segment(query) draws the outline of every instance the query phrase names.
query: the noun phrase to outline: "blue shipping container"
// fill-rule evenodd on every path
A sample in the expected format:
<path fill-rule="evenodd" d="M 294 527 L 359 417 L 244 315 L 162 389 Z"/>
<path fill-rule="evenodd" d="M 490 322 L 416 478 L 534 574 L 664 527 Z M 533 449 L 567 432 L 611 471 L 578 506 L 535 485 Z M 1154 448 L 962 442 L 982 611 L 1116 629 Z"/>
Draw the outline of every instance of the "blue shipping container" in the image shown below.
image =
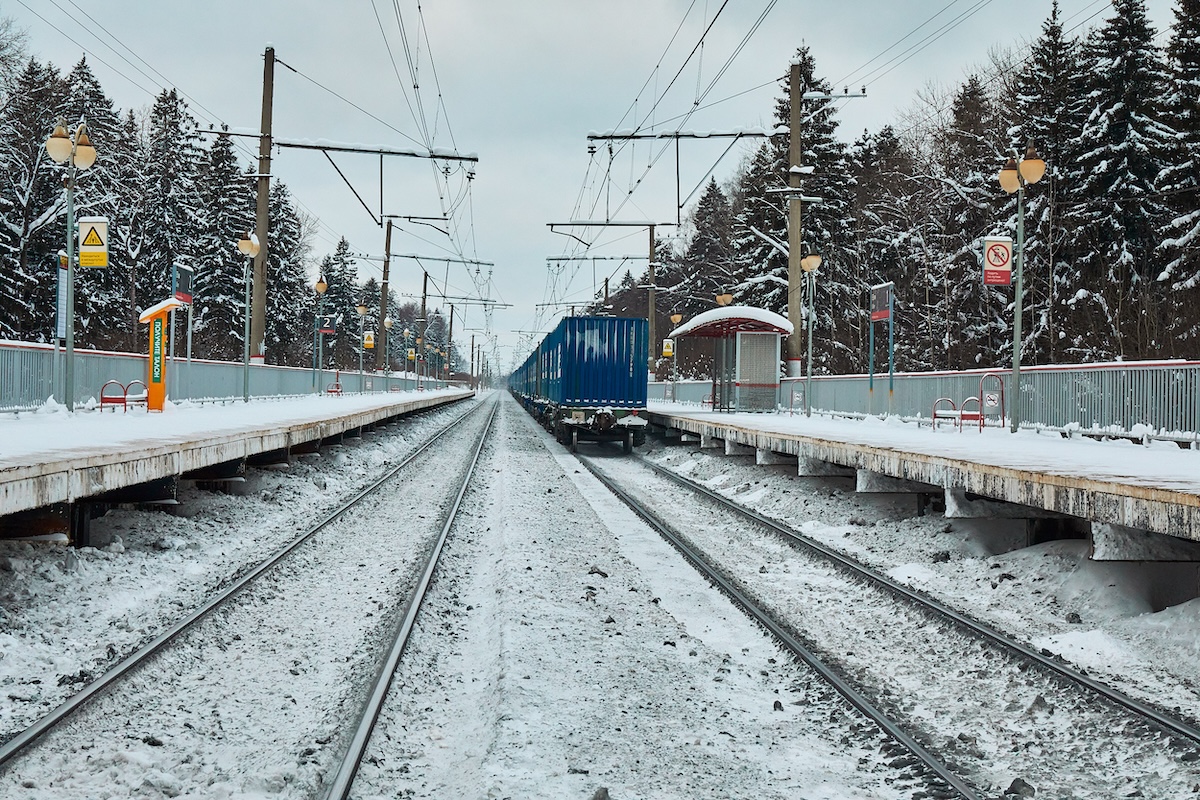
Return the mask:
<path fill-rule="evenodd" d="M 562 407 L 580 407 L 645 408 L 647 400 L 648 323 L 640 318 L 590 317 L 567 317 L 540 344 L 537 356 L 542 384 L 539 388 L 539 395 Z"/>

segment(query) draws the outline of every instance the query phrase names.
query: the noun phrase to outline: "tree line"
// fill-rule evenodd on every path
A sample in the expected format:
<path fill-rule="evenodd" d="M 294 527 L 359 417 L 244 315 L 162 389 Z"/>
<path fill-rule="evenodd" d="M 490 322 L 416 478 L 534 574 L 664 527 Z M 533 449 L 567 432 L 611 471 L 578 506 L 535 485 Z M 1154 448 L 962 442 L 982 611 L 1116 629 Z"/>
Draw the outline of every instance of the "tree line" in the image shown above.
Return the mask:
<path fill-rule="evenodd" d="M 1035 41 L 991 54 L 987 63 L 954 88 L 927 87 L 900 120 L 845 144 L 837 139 L 836 100 L 804 100 L 803 126 L 789 133 L 803 144 L 804 193 L 822 200 L 802 207 L 802 229 L 805 248 L 822 256 L 815 297 L 814 368 L 829 373 L 864 373 L 868 364 L 869 286 L 890 281 L 895 284 L 896 369 L 927 370 L 1002 366 L 1012 358 L 1014 289 L 982 285 L 982 240 L 989 235 L 1017 236 L 1017 198 L 1002 191 L 996 176 L 1009 157 L 1022 158 L 1031 143 L 1048 167 L 1044 178 L 1026 190 L 1022 355 L 1023 364 L 1200 357 L 1200 194 L 1200 0 L 1178 0 L 1164 45 L 1148 21 L 1144 0 L 1113 0 L 1111 18 L 1077 35 L 1065 29 L 1055 1 Z M 787 208 L 779 189 L 788 186 L 787 137 L 773 137 L 752 150 L 727 182 L 711 181 L 690 214 L 690 233 L 684 245 L 661 242 L 658 270 L 660 330 L 669 330 L 668 314 L 691 316 L 714 307 L 714 293 L 730 290 L 736 302 L 787 314 L 787 259 L 759 233 L 787 242 Z M 646 314 L 645 292 L 629 274 L 606 304 L 612 313 Z M 805 92 L 836 93 L 805 46 L 797 51 Z M 788 125 L 791 108 L 785 85 L 774 110 L 777 124 Z M 886 363 L 886 336 L 876 336 L 877 363 Z"/>
<path fill-rule="evenodd" d="M 240 166 L 233 139 L 226 130 L 203 130 L 175 88 L 161 91 L 146 110 L 120 112 L 108 98 L 84 57 L 65 75 L 50 64 L 26 57 L 24 38 L 8 21 L 0 21 L 0 84 L 5 98 L 0 110 L 0 339 L 42 343 L 54 340 L 58 253 L 66 247 L 65 166 L 52 161 L 44 144 L 59 116 L 72 131 L 81 119 L 99 156 L 93 168 L 78 172 L 74 195 L 76 216 L 103 216 L 109 219 L 109 268 L 75 268 L 75 341 L 78 348 L 146 352 L 145 331 L 138 323 L 140 311 L 169 297 L 177 268 L 192 269 L 194 357 L 240 361 L 243 349 L 246 257 L 237 250 L 236 242 L 255 227 L 255 168 Z M 360 351 L 358 304 L 369 306 L 365 329 L 375 329 L 380 301 L 379 282 L 359 280 L 355 257 L 345 239 L 317 262 L 312 249 L 315 221 L 298 208 L 285 182 L 273 176 L 269 196 L 269 234 L 265 353 L 267 363 L 308 367 L 314 360 L 314 318 L 318 309 L 338 320 L 338 333 L 324 338 L 325 367 L 356 369 Z M 403 330 L 410 329 L 409 346 L 415 346 L 420 307 L 390 295 L 387 314 L 393 319 L 392 366 L 404 368 Z M 430 313 L 425 343 L 446 348 L 446 317 L 437 309 Z M 314 290 L 313 272 L 323 275 L 329 288 L 321 299 Z M 364 363 L 373 367 L 375 355 L 368 349 Z"/>

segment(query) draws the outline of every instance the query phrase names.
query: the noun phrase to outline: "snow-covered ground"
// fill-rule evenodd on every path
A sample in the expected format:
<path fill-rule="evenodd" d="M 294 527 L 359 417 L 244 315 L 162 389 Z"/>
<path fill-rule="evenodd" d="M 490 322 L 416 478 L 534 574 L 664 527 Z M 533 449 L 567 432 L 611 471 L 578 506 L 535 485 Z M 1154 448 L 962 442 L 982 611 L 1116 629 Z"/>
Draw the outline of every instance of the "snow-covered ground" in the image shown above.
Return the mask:
<path fill-rule="evenodd" d="M 506 398 L 498 438 L 485 452 L 480 483 L 466 498 L 467 519 L 449 545 L 447 566 L 437 582 L 362 777 L 364 797 L 588 797 L 605 786 L 614 798 L 853 798 L 910 796 L 872 738 L 835 698 L 766 643 L 763 637 Z M 911 498 L 857 495 L 848 481 L 794 477 L 786 467 L 755 467 L 752 459 L 651 443 L 650 456 L 1012 633 L 1084 666 L 1094 676 L 1199 719 L 1200 600 L 1154 613 L 1148 597 L 1161 571 L 1147 565 L 1090 563 L 1081 542 L 1062 542 L 1017 549 L 1017 538 L 1005 524 L 917 517 Z M 0 737 L 7 738 L 117 656 L 147 638 L 243 566 L 260 558 L 410 448 L 433 425 L 432 414 L 297 460 L 287 470 L 254 470 L 238 496 L 185 490 L 175 514 L 119 508 L 93 523 L 105 545 L 69 560 L 59 544 L 0 542 Z M 288 785 L 264 787 L 247 774 L 243 783 L 180 789 L 197 797 L 291 797 Z M 153 746 L 131 738 L 121 769 L 163 772 Z M 20 796 L 21 789 L 0 775 L 0 796 Z M 150 783 L 141 795 L 162 796 Z"/>

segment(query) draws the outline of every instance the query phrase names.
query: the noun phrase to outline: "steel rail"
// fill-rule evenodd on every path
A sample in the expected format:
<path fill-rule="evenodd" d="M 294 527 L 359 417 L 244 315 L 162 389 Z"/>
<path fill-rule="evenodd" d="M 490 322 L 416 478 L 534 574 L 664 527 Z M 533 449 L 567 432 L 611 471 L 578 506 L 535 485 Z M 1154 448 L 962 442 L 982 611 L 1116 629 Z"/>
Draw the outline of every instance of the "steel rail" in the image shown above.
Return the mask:
<path fill-rule="evenodd" d="M 587 457 L 579 457 L 580 461 L 599 481 L 672 545 L 709 580 L 730 597 L 786 647 L 817 673 L 852 705 L 871 720 L 884 732 L 911 753 L 943 781 L 967 800 L 981 800 L 974 788 L 957 776 L 933 754 L 879 709 L 863 694 L 821 660 L 811 649 L 783 627 L 770 615 L 707 562 L 701 554 L 692 548 L 664 522 L 616 484 Z"/>
<path fill-rule="evenodd" d="M 1137 700 L 1023 644 L 973 618 L 915 590 L 901 584 L 861 563 L 753 510 L 740 506 L 711 489 L 642 458 L 644 464 L 661 475 L 708 498 L 830 560 L 854 575 L 871 581 L 917 606 L 933 611 L 964 628 L 969 632 L 997 644 L 1074 683 L 1087 688 L 1103 698 L 1153 722 L 1170 732 L 1200 743 L 1200 727 L 1168 715 L 1152 706 Z"/>
<path fill-rule="evenodd" d="M 472 480 L 482 449 L 495 418 L 499 404 L 497 399 L 492 399 L 490 415 L 485 423 L 469 465 L 440 533 L 429 554 L 423 573 L 407 603 L 404 616 L 398 627 L 389 653 L 376 677 L 361 717 L 338 770 L 323 797 L 329 800 L 347 800 L 373 731 L 395 676 L 396 669 L 410 638 L 418 614 L 428 591 L 441 554 L 466 492 Z"/>
<path fill-rule="evenodd" d="M 7 763 L 33 744 L 56 725 L 110 688 L 121 678 L 145 663 L 148 659 L 195 625 L 215 609 L 234 597 L 320 531 L 378 489 L 427 449 L 482 406 L 477 406 L 456 418 L 420 445 L 398 464 L 352 498 L 335 509 L 310 529 L 279 550 L 173 625 L 123 659 L 97 679 L 30 726 L 0 746 L 0 765 Z"/>

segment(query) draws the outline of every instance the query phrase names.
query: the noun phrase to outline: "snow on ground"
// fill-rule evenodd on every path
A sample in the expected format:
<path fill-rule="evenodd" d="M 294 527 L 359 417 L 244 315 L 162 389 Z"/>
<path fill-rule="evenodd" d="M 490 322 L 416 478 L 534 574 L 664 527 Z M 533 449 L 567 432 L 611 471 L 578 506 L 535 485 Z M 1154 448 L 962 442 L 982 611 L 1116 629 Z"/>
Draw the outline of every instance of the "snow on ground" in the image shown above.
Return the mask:
<path fill-rule="evenodd" d="M 235 495 L 201 491 L 184 481 L 177 506 L 163 506 L 160 511 L 117 508 L 93 522 L 93 539 L 100 546 L 80 549 L 72 556 L 62 543 L 0 541 L 0 739 L 7 739 L 70 695 L 72 688 L 99 674 L 142 641 L 146 641 L 231 578 L 284 544 L 424 438 L 439 419 L 462 413 L 454 408 L 415 417 L 382 433 L 295 459 L 287 469 L 249 470 L 246 484 L 232 484 Z M 86 441 L 88 446 L 120 446 L 121 436 L 139 437 L 161 429 L 171 436 L 209 432 L 219 425 L 249 425 L 266 417 L 276 420 L 296 419 L 365 401 L 346 397 L 224 407 L 202 406 L 162 415 L 61 414 L 54 412 L 10 425 L 5 447 L 55 449 L 71 441 Z M 104 436 L 115 437 L 115 444 L 105 444 Z"/>
<path fill-rule="evenodd" d="M 163 413 L 150 413 L 143 409 L 135 409 L 126 413 L 97 411 L 68 413 L 66 407 L 51 400 L 33 412 L 0 413 L 0 469 L 22 464 L 45 462 L 91 450 L 106 452 L 148 445 L 154 442 L 186 442 L 198 435 L 213 436 L 257 429 L 268 423 L 278 425 L 299 424 L 320 421 L 336 414 L 346 414 L 392 404 L 407 399 L 435 397 L 462 392 L 453 388 L 419 392 L 359 394 L 337 396 L 317 395 L 303 397 L 253 398 L 251 403 L 233 402 L 222 404 L 191 402 L 167 403 Z"/>
<path fill-rule="evenodd" d="M 1057 541 L 1024 548 L 1023 521 L 945 519 L 939 515 L 918 517 L 912 496 L 855 493 L 853 479 L 797 477 L 788 466 L 755 467 L 752 457 L 733 457 L 693 447 L 653 447 L 652 458 L 667 467 L 698 480 L 755 509 L 787 523 L 824 544 L 846 552 L 894 578 L 1010 633 L 1014 638 L 1061 655 L 1099 679 L 1170 710 L 1177 707 L 1192 720 L 1200 720 L 1200 598 L 1156 611 L 1159 595 L 1195 595 L 1198 573 L 1196 565 L 1090 561 L 1084 540 Z M 1110 465 L 1153 463 L 1157 458 L 1177 464 L 1180 481 L 1198 482 L 1200 454 L 1193 451 L 1143 453 L 1140 446 L 1122 442 L 1080 442 L 1020 433 L 1012 454 L 986 436 L 923 431 L 936 444 L 922 443 L 913 431 L 902 431 L 886 441 L 930 449 L 944 443 L 957 448 L 977 447 L 984 458 L 1015 462 L 1037 460 L 1092 475 L 1110 470 Z M 852 422 L 780 420 L 762 415 L 763 424 L 818 435 L 868 438 L 885 426 L 868 422 L 869 435 Z M 1052 444 L 1065 450 L 1055 455 Z"/>
<path fill-rule="evenodd" d="M 614 798 L 807 798 L 813 800 L 896 797 L 897 771 L 881 766 L 876 736 L 856 733 L 857 718 L 805 671 L 780 654 L 759 629 L 706 584 L 675 551 L 613 497 L 511 401 L 504 400 L 498 444 L 488 449 L 479 469 L 491 476 L 467 500 L 467 518 L 448 546 L 447 560 L 423 616 L 361 776 L 363 797 L 589 798 L 602 787 Z"/>
<path fill-rule="evenodd" d="M 440 580 L 411 655 L 417 670 L 384 726 L 399 748 L 365 769 L 383 796 L 589 797 L 601 785 L 615 797 L 766 797 L 841 798 L 904 796 L 882 782 L 895 776 L 877 752 L 838 743 L 842 735 L 860 743 L 853 718 L 830 719 L 830 705 L 808 678 L 763 644 L 762 635 L 697 581 L 690 570 L 508 402 L 501 435 L 481 467 L 491 477 L 467 499 L 478 536 L 450 545 L 451 577 Z M 798 478 L 786 467 L 755 467 L 752 459 L 651 443 L 650 456 L 1040 647 L 1045 647 L 1134 694 L 1200 719 L 1200 600 L 1153 612 L 1157 582 L 1180 578 L 1157 566 L 1089 562 L 1085 548 L 1073 540 L 1023 548 L 1011 523 L 917 517 L 911 497 L 857 495 L 850 480 Z M 160 629 L 245 565 L 260 559 L 423 438 L 432 418 L 422 417 L 295 461 L 287 470 L 254 470 L 236 496 L 185 489 L 175 513 L 117 509 L 92 524 L 102 545 L 69 560 L 62 544 L 0 542 L 0 738 L 5 739 L 67 696 L 72 688 Z M 1193 452 L 1143 451 L 1136 444 L 1069 441 L 1033 434 L 982 436 L 921 429 L 893 435 L 936 447 L 985 449 L 990 457 L 1141 476 L 1169 473 L 1179 483 L 1200 484 Z M 0 418 L 0 457 L 85 443 L 104 445 L 96 415 L 47 412 Z M 185 426 L 206 430 L 209 407 L 157 415 L 104 415 L 103 424 L 121 428 L 130 441 Z M 223 408 L 226 422 L 243 413 L 247 424 L 280 415 L 285 404 L 254 403 Z M 872 438 L 893 427 L 876 423 L 837 423 L 843 435 Z M 796 418 L 751 415 L 745 424 L 802 425 Z M 346 397 L 307 399 L 318 417 Z M 782 697 L 783 713 L 761 700 Z"/>

